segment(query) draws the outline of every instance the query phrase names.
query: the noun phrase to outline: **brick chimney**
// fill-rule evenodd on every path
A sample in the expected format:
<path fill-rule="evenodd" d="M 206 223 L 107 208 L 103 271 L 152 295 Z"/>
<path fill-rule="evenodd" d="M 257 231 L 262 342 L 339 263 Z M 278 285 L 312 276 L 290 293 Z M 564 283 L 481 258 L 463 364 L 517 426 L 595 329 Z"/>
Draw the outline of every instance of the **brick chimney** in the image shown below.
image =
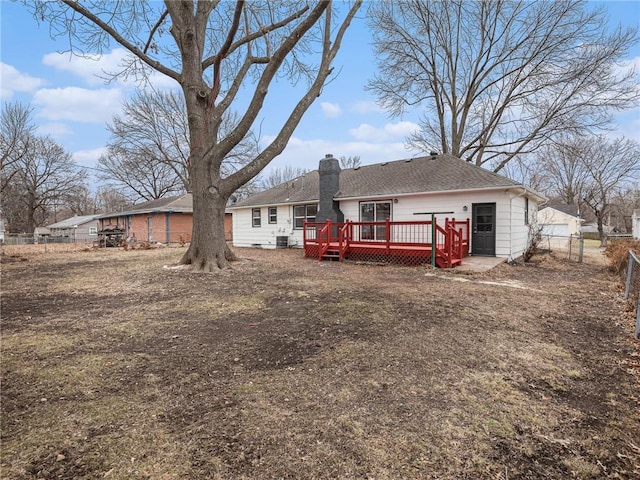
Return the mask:
<path fill-rule="evenodd" d="M 327 220 L 334 222 L 344 222 L 344 216 L 339 207 L 339 202 L 332 200 L 339 189 L 339 181 L 341 169 L 338 160 L 331 154 L 327 154 L 324 159 L 320 160 L 318 169 L 319 175 L 319 209 L 316 216 L 316 222 L 324 222 Z"/>

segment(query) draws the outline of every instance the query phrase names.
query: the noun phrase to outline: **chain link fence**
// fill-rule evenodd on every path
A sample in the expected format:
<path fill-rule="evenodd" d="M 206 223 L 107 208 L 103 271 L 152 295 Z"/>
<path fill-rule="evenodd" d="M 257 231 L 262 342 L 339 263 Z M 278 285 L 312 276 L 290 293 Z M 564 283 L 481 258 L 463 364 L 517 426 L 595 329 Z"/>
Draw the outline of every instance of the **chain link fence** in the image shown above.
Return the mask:
<path fill-rule="evenodd" d="M 636 323 L 634 335 L 637 340 L 640 336 L 640 258 L 631 250 L 629 250 L 629 256 L 626 275 L 625 290 L 625 298 L 635 306 L 636 310 Z"/>
<path fill-rule="evenodd" d="M 5 234 L 3 242 L 6 245 L 23 245 L 46 244 L 56 244 L 79 243 L 85 243 L 88 241 L 92 241 L 85 238 L 76 238 L 68 236 L 57 236 L 53 237 L 49 236 L 35 236 L 32 234 Z"/>
<path fill-rule="evenodd" d="M 538 245 L 539 250 L 557 251 L 565 254 L 566 258 L 571 261 L 582 263 L 584 254 L 584 236 L 580 234 L 573 234 L 568 236 L 544 234 L 541 234 L 541 239 Z"/>

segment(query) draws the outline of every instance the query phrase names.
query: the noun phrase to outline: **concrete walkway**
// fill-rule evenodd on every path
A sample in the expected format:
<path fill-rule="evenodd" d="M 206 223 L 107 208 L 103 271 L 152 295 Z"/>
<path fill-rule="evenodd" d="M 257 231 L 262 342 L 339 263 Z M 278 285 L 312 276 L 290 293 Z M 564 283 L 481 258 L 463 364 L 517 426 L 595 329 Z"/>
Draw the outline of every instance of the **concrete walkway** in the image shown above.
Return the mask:
<path fill-rule="evenodd" d="M 462 259 L 462 264 L 454 268 L 459 271 L 472 271 L 481 272 L 489 270 L 502 263 L 506 261 L 506 259 L 502 258 L 482 256 L 467 256 Z"/>

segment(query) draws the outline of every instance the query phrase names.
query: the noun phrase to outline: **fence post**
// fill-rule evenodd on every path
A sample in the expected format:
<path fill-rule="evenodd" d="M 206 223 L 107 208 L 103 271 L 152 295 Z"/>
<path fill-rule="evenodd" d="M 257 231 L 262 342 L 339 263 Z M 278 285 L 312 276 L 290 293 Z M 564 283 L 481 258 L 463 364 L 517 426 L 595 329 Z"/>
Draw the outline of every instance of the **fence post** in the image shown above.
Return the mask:
<path fill-rule="evenodd" d="M 626 282 L 625 287 L 625 293 L 624 298 L 628 300 L 630 296 L 633 273 L 634 268 L 640 268 L 640 261 L 633 251 L 629 249 L 629 254 L 627 274 Z M 638 294 L 638 299 L 636 305 L 636 323 L 635 327 L 634 336 L 638 340 L 640 336 L 640 291 Z M 638 266 L 634 265 L 634 263 L 638 263 Z"/>
<path fill-rule="evenodd" d="M 568 253 L 568 259 L 570 262 L 571 258 L 572 244 L 573 234 L 570 234 L 569 238 Z"/>
<path fill-rule="evenodd" d="M 631 250 L 629 252 L 628 266 L 627 271 L 627 275 L 625 287 L 625 292 L 624 297 L 625 299 L 629 299 L 631 284 L 632 277 L 634 265 L 634 257 Z"/>
<path fill-rule="evenodd" d="M 583 262 L 584 244 L 584 236 L 582 232 L 580 232 L 579 235 L 579 255 L 578 262 L 581 263 Z"/>
<path fill-rule="evenodd" d="M 640 338 L 640 292 L 638 296 L 638 301 L 636 309 L 636 323 L 634 335 L 635 338 L 638 339 Z"/>

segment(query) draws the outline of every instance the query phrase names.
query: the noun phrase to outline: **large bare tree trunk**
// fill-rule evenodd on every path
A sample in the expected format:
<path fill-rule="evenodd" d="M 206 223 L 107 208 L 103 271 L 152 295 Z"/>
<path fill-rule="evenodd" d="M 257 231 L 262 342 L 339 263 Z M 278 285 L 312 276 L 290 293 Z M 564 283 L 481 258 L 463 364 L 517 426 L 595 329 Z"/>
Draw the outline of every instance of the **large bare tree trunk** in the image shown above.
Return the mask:
<path fill-rule="evenodd" d="M 138 60 L 125 67 L 125 73 L 153 69 L 175 80 L 181 87 L 184 95 L 189 127 L 190 180 L 193 197 L 193 229 L 191 245 L 180 262 L 207 271 L 228 267 L 232 254 L 224 240 L 224 208 L 230 195 L 255 177 L 283 150 L 305 112 L 320 95 L 333 70 L 332 65 L 346 31 L 362 4 L 362 0 L 355 0 L 340 7 L 344 15 L 334 10 L 332 1 L 270 2 L 224 2 L 175 0 L 141 3 L 137 9 L 130 8 L 130 2 L 113 2 L 63 0 L 59 2 L 38 2 L 34 12 L 40 19 L 50 19 L 54 30 L 68 33 L 70 40 L 100 53 L 113 39 Z M 285 106 L 289 114 L 272 141 L 241 168 L 228 175 L 222 171 L 222 162 L 233 153 L 234 149 L 250 136 L 265 102 L 271 83 L 278 78 L 288 78 L 297 84 L 307 79 L 309 86 L 294 105 Z M 234 106 L 241 109 L 234 126 L 222 132 L 223 117 L 234 113 Z M 250 95 L 248 104 L 237 98 L 240 90 Z M 313 51 L 319 54 L 310 60 Z"/>
<path fill-rule="evenodd" d="M 193 217 L 194 227 L 191 243 L 181 260 L 180 264 L 192 265 L 198 270 L 212 272 L 229 266 L 229 261 L 235 260 L 235 256 L 228 247 L 225 240 L 224 227 L 224 213 L 227 200 L 218 195 L 207 192 L 193 196 L 194 204 L 194 213 Z"/>
<path fill-rule="evenodd" d="M 201 156 L 201 149 L 196 148 L 191 157 L 191 187 L 193 199 L 193 226 L 191 244 L 179 263 L 185 265 L 192 265 L 195 269 L 210 272 L 229 267 L 229 262 L 236 259 L 226 243 L 224 228 L 225 209 L 230 193 L 221 189 L 219 174 L 215 167 L 216 163 L 221 164 L 210 157 L 208 161 Z M 204 124 L 191 130 L 195 132 L 202 132 L 208 123 L 201 117 Z M 200 141 L 195 144 L 202 144 L 207 138 L 207 134 L 201 133 Z"/>

